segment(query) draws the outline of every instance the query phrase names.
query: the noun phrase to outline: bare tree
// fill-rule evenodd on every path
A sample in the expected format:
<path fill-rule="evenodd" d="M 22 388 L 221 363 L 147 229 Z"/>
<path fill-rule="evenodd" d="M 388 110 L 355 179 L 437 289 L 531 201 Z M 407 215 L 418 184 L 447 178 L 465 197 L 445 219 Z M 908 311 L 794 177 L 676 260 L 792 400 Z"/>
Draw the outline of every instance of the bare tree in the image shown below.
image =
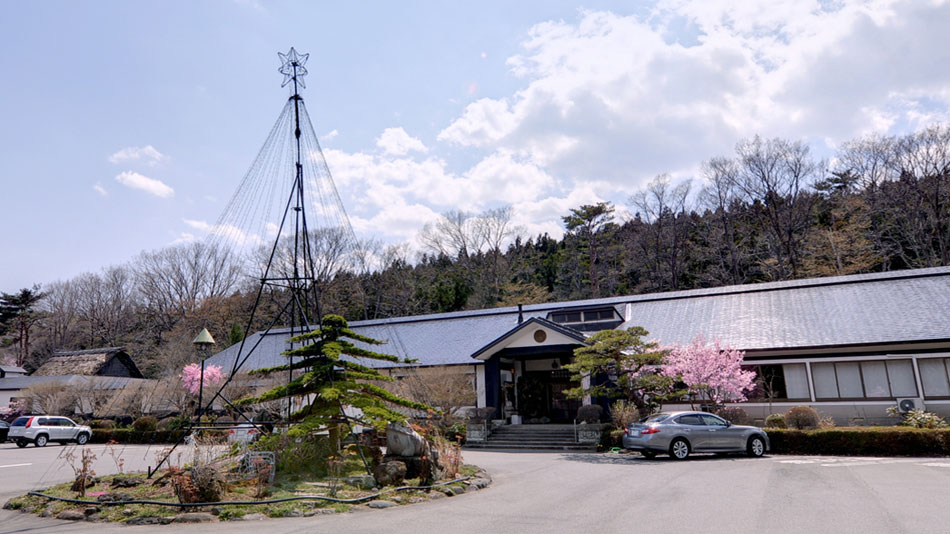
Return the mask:
<path fill-rule="evenodd" d="M 739 208 L 735 184 L 738 178 L 739 169 L 735 160 L 720 157 L 708 160 L 702 164 L 702 175 L 707 184 L 700 193 L 699 200 L 713 215 L 721 231 L 721 238 L 717 256 L 728 274 L 728 278 L 722 281 L 734 284 L 741 284 L 746 280 L 742 268 L 743 261 L 742 256 L 744 247 L 740 246 L 737 229 L 736 212 Z"/>
<path fill-rule="evenodd" d="M 461 258 L 480 249 L 482 234 L 471 213 L 460 210 L 453 210 L 444 213 L 434 222 L 426 223 L 419 235 L 419 241 L 426 250 L 436 255 L 443 255 L 453 258 Z"/>
<path fill-rule="evenodd" d="M 815 197 L 809 193 L 809 188 L 824 172 L 824 166 L 811 158 L 808 146 L 802 142 L 792 142 L 778 138 L 765 140 L 757 136 L 753 139 L 740 142 L 736 148 L 739 171 L 735 177 L 734 185 L 750 204 L 761 203 L 766 213 L 771 237 L 769 243 L 776 262 L 773 277 L 781 279 L 796 276 L 800 268 L 803 245 L 809 226 L 810 211 Z"/>
<path fill-rule="evenodd" d="M 643 189 L 631 196 L 630 203 L 639 210 L 646 222 L 651 223 L 647 228 L 650 235 L 652 254 L 653 276 L 657 289 L 678 289 L 680 276 L 683 270 L 683 250 L 686 240 L 686 225 L 687 201 L 691 187 L 691 181 L 685 180 L 674 186 L 668 173 L 657 176 Z M 663 283 L 663 270 L 667 275 L 667 281 Z"/>
<path fill-rule="evenodd" d="M 67 414 L 73 412 L 77 399 L 75 391 L 71 386 L 64 382 L 58 381 L 50 381 L 33 385 L 25 390 L 23 395 L 32 411 L 52 415 Z"/>
<path fill-rule="evenodd" d="M 211 245 L 201 242 L 193 242 L 156 251 L 141 253 L 134 263 L 135 275 L 144 304 L 148 309 L 151 320 L 158 322 L 162 331 L 170 330 L 176 322 L 194 312 L 203 300 L 218 298 L 229 294 L 237 285 L 240 280 L 240 264 L 230 250 L 218 245 Z"/>

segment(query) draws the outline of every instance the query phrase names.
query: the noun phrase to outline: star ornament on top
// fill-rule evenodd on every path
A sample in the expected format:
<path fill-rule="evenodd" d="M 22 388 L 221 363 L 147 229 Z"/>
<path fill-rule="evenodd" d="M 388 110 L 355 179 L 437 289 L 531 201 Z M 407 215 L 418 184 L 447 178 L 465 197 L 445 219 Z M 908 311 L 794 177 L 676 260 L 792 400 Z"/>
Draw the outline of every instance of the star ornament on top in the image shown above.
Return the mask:
<path fill-rule="evenodd" d="M 309 58 L 309 54 L 300 54 L 292 47 L 287 54 L 278 52 L 279 57 L 282 62 L 279 72 L 285 77 L 282 83 L 281 87 L 285 86 L 293 80 L 296 79 L 299 85 L 305 88 L 305 84 L 303 78 L 308 72 L 304 66 Z"/>

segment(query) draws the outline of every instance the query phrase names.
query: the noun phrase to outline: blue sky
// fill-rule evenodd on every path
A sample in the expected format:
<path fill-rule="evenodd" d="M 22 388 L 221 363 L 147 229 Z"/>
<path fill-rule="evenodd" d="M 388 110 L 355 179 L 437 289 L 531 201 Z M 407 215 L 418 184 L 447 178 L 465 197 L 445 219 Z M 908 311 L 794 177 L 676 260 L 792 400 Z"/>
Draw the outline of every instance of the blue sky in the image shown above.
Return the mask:
<path fill-rule="evenodd" d="M 517 223 L 529 233 L 560 231 L 560 216 L 583 203 L 609 199 L 624 207 L 629 196 L 658 173 L 669 172 L 677 179 L 695 177 L 702 160 L 730 153 L 737 140 L 756 134 L 806 140 L 823 157 L 846 139 L 871 133 L 900 133 L 945 120 L 950 106 L 950 5 L 937 1 L 735 3 L 722 0 L 677 0 L 654 2 L 265 2 L 220 0 L 200 2 L 5 2 L 0 20 L 0 182 L 3 192 L 0 290 L 9 291 L 127 262 L 139 252 L 202 237 L 203 223 L 215 221 L 255 155 L 286 100 L 276 53 L 293 47 L 311 54 L 305 99 L 357 234 L 393 243 L 412 241 L 420 226 L 448 209 L 482 210 L 510 203 Z"/>

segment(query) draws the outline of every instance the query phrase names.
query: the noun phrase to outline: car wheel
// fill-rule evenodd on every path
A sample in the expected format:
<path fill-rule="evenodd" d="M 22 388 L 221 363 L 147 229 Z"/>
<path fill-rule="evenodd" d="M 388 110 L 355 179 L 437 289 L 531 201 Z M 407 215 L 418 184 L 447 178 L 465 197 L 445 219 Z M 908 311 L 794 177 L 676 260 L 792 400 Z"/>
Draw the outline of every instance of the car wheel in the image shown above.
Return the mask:
<path fill-rule="evenodd" d="M 44 447 L 47 445 L 48 441 L 48 437 L 45 435 L 40 434 L 36 437 L 34 442 L 36 447 Z"/>
<path fill-rule="evenodd" d="M 656 457 L 656 452 L 647 450 L 640 451 L 640 453 L 645 459 L 651 460 Z"/>
<path fill-rule="evenodd" d="M 75 442 L 79 445 L 84 445 L 88 442 L 89 438 L 88 434 L 84 433 L 80 433 L 77 437 Z"/>
<path fill-rule="evenodd" d="M 678 460 L 684 460 L 688 458 L 690 451 L 689 443 L 684 438 L 677 438 L 670 445 L 669 453 L 672 458 Z"/>
<path fill-rule="evenodd" d="M 749 439 L 747 447 L 747 451 L 749 456 L 756 457 L 760 457 L 764 455 L 766 447 L 764 440 L 761 436 L 754 436 Z"/>
<path fill-rule="evenodd" d="M 16 444 L 19 448 L 25 448 L 28 444 L 28 442 L 24 440 L 18 440 L 17 439 Z"/>

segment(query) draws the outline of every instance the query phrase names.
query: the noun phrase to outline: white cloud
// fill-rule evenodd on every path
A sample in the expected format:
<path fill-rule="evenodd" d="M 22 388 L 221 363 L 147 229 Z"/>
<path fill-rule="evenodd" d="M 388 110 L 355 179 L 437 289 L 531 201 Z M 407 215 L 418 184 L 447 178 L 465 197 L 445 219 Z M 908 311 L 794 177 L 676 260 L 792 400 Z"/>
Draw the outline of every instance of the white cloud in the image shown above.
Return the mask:
<path fill-rule="evenodd" d="M 411 151 L 427 152 L 427 148 L 419 139 L 411 136 L 401 127 L 386 128 L 377 140 L 376 143 L 379 148 L 383 149 L 384 153 L 390 155 L 404 155 Z"/>
<path fill-rule="evenodd" d="M 339 133 L 337 129 L 334 129 L 325 135 L 320 137 L 319 139 L 322 143 L 323 142 L 329 141 L 339 136 Z"/>
<path fill-rule="evenodd" d="M 168 157 L 158 151 L 152 145 L 148 145 L 144 147 L 127 147 L 122 149 L 111 155 L 108 159 L 109 163 L 118 164 L 131 161 L 143 161 L 153 166 Z"/>
<path fill-rule="evenodd" d="M 641 185 L 660 172 L 687 173 L 706 158 L 730 153 L 739 139 L 757 134 L 795 138 L 844 140 L 866 132 L 908 127 L 946 116 L 950 100 L 942 95 L 950 82 L 950 72 L 940 66 L 950 61 L 950 36 L 944 30 L 950 14 L 950 3 L 889 0 L 824 2 L 814 1 L 790 2 L 711 0 L 662 0 L 647 15 L 623 16 L 608 12 L 581 12 L 577 20 L 538 23 L 530 30 L 522 52 L 507 60 L 512 74 L 523 81 L 523 86 L 512 94 L 470 102 L 456 119 L 438 134 L 438 141 L 490 151 L 505 150 L 524 156 L 552 175 L 570 180 L 602 178 L 621 186 Z"/>
<path fill-rule="evenodd" d="M 99 195 L 103 197 L 107 197 L 109 194 L 107 190 L 98 182 L 92 186 L 93 190 L 95 190 Z"/>
<path fill-rule="evenodd" d="M 125 186 L 134 189 L 138 189 L 152 195 L 164 198 L 168 198 L 174 196 L 174 189 L 159 180 L 151 178 L 132 171 L 125 171 L 115 177 L 116 181 Z"/>

